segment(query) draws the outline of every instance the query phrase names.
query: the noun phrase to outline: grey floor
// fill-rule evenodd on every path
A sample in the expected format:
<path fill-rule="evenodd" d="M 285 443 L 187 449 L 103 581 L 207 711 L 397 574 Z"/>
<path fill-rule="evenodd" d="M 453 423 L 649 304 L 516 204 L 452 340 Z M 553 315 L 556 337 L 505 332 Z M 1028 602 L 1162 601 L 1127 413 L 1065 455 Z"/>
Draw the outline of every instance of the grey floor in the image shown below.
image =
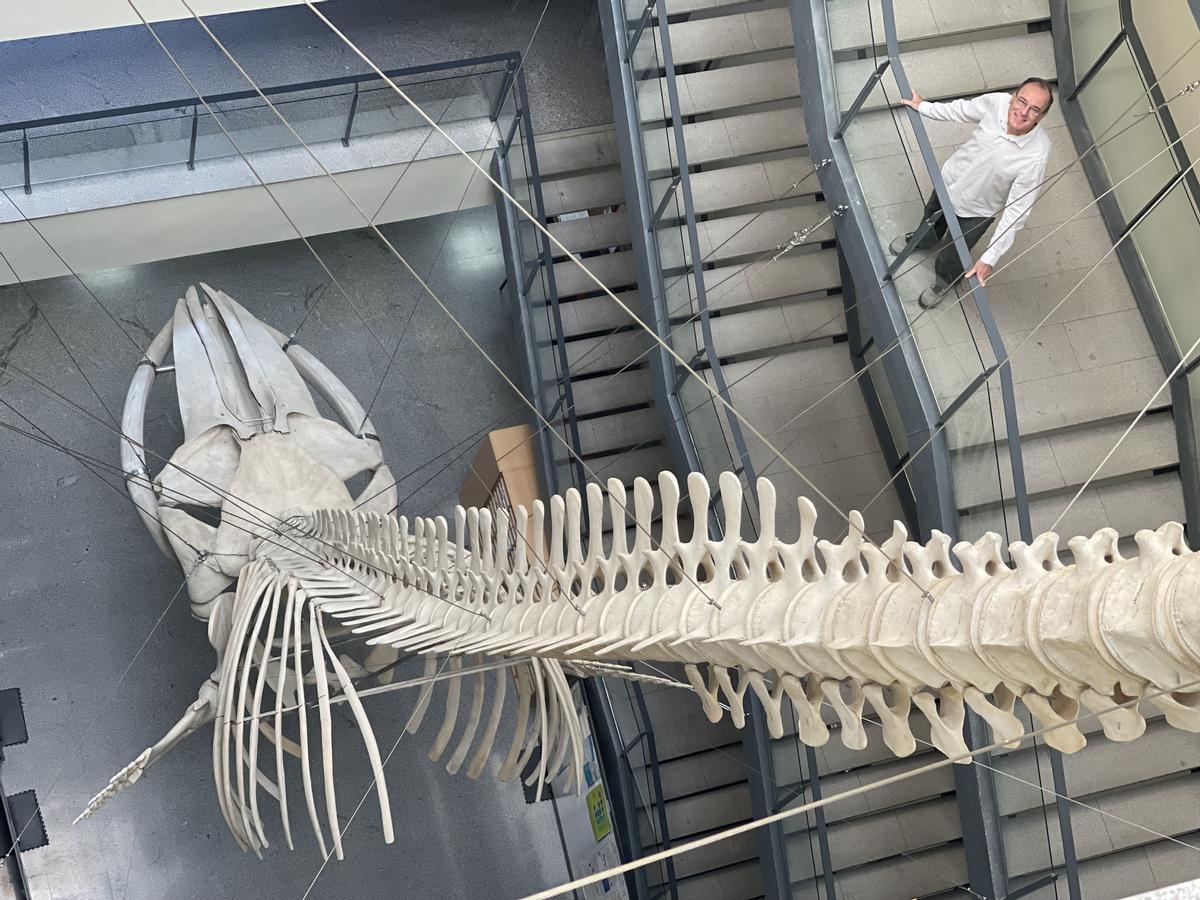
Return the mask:
<path fill-rule="evenodd" d="M 2 773 L 8 792 L 38 789 L 52 843 L 26 856 L 36 899 L 302 897 L 321 865 L 315 842 L 294 812 L 295 853 L 275 841 L 262 862 L 237 850 L 221 819 L 212 788 L 209 733 L 195 735 L 95 818 L 73 827 L 70 822 L 108 778 L 175 723 L 214 664 L 203 627 L 188 615 L 186 597 L 169 603 L 182 582 L 181 572 L 157 553 L 125 499 L 74 461 L 6 431 L 0 433 L 4 477 L 0 509 L 0 687 L 21 687 L 32 740 L 10 750 Z M 312 241 L 389 351 L 380 347 L 299 243 L 284 243 L 95 273 L 85 280 L 127 335 L 127 339 L 74 280 L 60 279 L 31 286 L 38 307 L 21 287 L 0 288 L 0 362 L 12 362 L 103 419 L 100 405 L 50 329 L 62 334 L 105 405 L 118 414 L 135 360 L 188 284 L 202 279 L 224 290 L 265 321 L 288 333 L 310 312 L 298 340 L 325 361 L 366 403 L 384 376 L 391 348 L 405 335 L 372 414 L 396 475 L 432 463 L 402 483 L 402 512 L 447 512 L 466 470 L 463 441 L 499 417 L 502 425 L 523 421 L 523 405 L 375 239 L 362 232 L 327 235 Z M 387 767 L 396 823 L 397 843 L 384 846 L 376 810 L 368 800 L 346 835 L 347 861 L 330 861 L 309 897 L 513 896 L 567 880 L 551 804 L 525 805 L 520 787 L 492 779 L 498 759 L 478 782 L 448 775 L 425 757 L 440 715 L 419 734 L 404 738 Z M 507 373 L 515 373 L 514 342 L 498 291 L 504 275 L 494 211 L 486 208 L 383 228 Z M 0 397 L 65 445 L 115 463 L 115 436 L 96 423 L 60 408 L 9 377 L 0 379 Z M 339 741 L 339 809 L 345 824 L 369 781 L 357 741 L 347 732 Z M 168 381 L 148 420 L 148 442 L 162 453 L 177 444 L 180 431 Z M 368 704 L 384 748 L 395 740 L 414 701 L 390 694 Z M 14 412 L 0 407 L 0 422 L 23 424 Z"/>
<path fill-rule="evenodd" d="M 594 0 L 328 0 L 319 8 L 381 68 L 397 68 L 529 48 L 524 69 L 529 87 L 534 127 L 538 133 L 612 122 L 598 12 Z M 6 43 L 0 65 L 0 94 L 4 99 L 4 123 L 194 96 L 143 26 L 56 36 Z M 304 6 L 293 6 L 207 18 L 210 27 L 260 85 L 279 85 L 366 72 L 365 64 Z M 190 20 L 157 24 L 156 30 L 200 90 L 209 93 L 248 89 L 246 83 L 194 21 Z"/>

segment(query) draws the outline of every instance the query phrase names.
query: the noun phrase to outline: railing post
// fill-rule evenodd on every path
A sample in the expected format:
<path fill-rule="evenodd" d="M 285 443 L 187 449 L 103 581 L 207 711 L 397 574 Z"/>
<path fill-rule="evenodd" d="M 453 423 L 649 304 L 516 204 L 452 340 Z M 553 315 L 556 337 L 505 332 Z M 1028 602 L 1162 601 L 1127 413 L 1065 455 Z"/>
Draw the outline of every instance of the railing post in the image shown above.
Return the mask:
<path fill-rule="evenodd" d="M 360 95 L 360 83 L 355 81 L 353 89 L 352 97 L 346 121 L 342 141 L 343 147 L 350 147 L 350 139 Z"/>
<path fill-rule="evenodd" d="M 193 104 L 190 128 L 189 150 L 188 159 L 186 164 L 188 171 L 193 171 L 195 166 L 198 131 L 198 104 Z"/>
<path fill-rule="evenodd" d="M 24 193 L 28 195 L 32 193 L 30 155 L 28 139 L 26 130 L 22 128 L 22 157 L 23 161 Z"/>

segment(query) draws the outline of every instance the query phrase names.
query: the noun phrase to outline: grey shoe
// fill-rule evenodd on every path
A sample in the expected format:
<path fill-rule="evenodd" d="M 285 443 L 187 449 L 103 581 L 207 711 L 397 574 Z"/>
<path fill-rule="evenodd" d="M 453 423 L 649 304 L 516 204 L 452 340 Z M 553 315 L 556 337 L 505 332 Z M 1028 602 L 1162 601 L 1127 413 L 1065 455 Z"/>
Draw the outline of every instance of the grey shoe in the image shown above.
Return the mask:
<path fill-rule="evenodd" d="M 917 301 L 919 306 L 924 309 L 931 309 L 938 306 L 948 292 L 948 286 L 934 282 L 924 289 L 918 297 Z"/>
<path fill-rule="evenodd" d="M 892 256 L 897 256 L 906 248 L 914 233 L 909 233 L 897 237 L 893 239 L 888 248 L 889 251 Z"/>

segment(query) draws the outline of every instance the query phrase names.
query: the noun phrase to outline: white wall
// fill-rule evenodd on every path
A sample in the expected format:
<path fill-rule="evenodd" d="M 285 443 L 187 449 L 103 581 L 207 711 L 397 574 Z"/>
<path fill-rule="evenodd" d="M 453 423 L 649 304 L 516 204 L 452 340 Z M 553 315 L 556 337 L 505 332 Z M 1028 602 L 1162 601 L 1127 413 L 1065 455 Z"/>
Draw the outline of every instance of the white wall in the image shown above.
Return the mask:
<path fill-rule="evenodd" d="M 0 5 L 0 41 L 5 41 L 98 29 L 142 24 L 127 0 L 8 0 Z M 209 15 L 299 4 L 302 0 L 188 0 L 199 15 Z M 179 0 L 133 0 L 136 6 L 150 22 L 190 18 L 190 14 Z"/>
<path fill-rule="evenodd" d="M 263 187 L 253 186 L 38 218 L 33 223 L 71 268 L 79 273 L 296 238 L 296 233 Z M 413 162 L 375 221 L 380 224 L 492 203 L 492 187 L 464 158 L 453 156 Z M 305 236 L 363 227 L 364 218 L 326 176 L 271 183 L 271 191 Z M 25 221 L 0 224 L 0 248 L 24 281 L 70 274 L 63 264 Z M 338 181 L 367 213 L 372 213 L 404 169 L 404 163 L 337 174 Z M 0 285 L 16 281 L 10 271 L 0 271 Z M 484 150 L 472 155 L 483 164 Z"/>

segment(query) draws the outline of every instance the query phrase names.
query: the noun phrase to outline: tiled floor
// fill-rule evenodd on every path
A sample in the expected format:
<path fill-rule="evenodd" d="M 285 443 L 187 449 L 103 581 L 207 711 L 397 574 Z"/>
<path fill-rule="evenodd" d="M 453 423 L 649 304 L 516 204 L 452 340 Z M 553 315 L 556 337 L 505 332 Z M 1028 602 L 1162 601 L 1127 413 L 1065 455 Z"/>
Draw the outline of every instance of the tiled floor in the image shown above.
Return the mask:
<path fill-rule="evenodd" d="M 440 0 L 436 3 L 384 0 L 341 0 L 321 7 L 333 22 L 382 68 L 395 68 L 529 48 L 524 72 L 529 83 L 536 131 L 552 131 L 612 121 L 598 16 L 592 3 L 546 3 L 541 0 Z M 194 95 L 143 27 L 139 26 L 7 43 L 0 66 L 0 94 L 5 98 L 3 119 L 10 122 L 150 102 Z M 260 85 L 285 84 L 367 71 L 361 61 L 304 6 L 297 6 L 212 17 L 209 26 Z M 156 29 L 196 84 L 205 94 L 245 89 L 247 85 L 193 20 L 159 24 Z M 529 43 L 540 18 L 536 39 Z"/>
<path fill-rule="evenodd" d="M 109 777 L 174 724 L 214 665 L 202 625 L 190 619 L 184 597 L 167 606 L 182 578 L 176 566 L 160 557 L 121 494 L 118 478 L 106 487 L 74 461 L 6 431 L 0 434 L 5 476 L 0 502 L 0 686 L 22 688 L 31 741 L 8 751 L 3 774 L 8 792 L 37 788 L 52 843 L 26 857 L 36 899 L 302 897 L 317 873 L 321 860 L 307 827 L 293 809 L 294 853 L 277 839 L 262 862 L 237 850 L 220 817 L 212 786 L 209 729 L 193 736 L 98 816 L 75 827 L 70 822 Z M 0 288 L 0 357 L 46 382 L 105 421 L 105 414 L 49 329 L 60 332 L 107 407 L 118 414 L 137 358 L 187 285 L 202 279 L 224 290 L 265 321 L 288 333 L 312 309 L 298 337 L 367 403 L 387 369 L 390 350 L 408 328 L 372 414 L 393 471 L 401 477 L 402 513 L 448 513 L 467 466 L 459 451 L 474 452 L 471 435 L 500 416 L 502 425 L 524 421 L 524 407 L 376 240 L 359 231 L 314 238 L 313 242 L 388 349 L 379 347 L 300 244 L 289 242 L 90 274 L 85 280 L 116 321 L 109 320 L 75 282 L 61 279 L 34 284 L 39 313 L 21 288 Z M 567 880 L 551 804 L 525 805 L 520 786 L 495 782 L 496 759 L 478 782 L 451 775 L 425 758 L 437 721 L 400 742 L 387 768 L 398 840 L 385 847 L 371 797 L 346 835 L 347 860 L 328 864 L 309 897 L 513 896 Z M 504 276 L 494 210 L 486 208 L 383 228 L 505 371 L 515 373 L 515 345 L 498 289 Z M 117 443 L 106 427 L 57 408 L 8 377 L 0 381 L 0 396 L 63 443 L 107 462 L 117 462 Z M 349 721 L 336 716 L 340 809 L 344 826 L 370 778 Z M 167 376 L 148 416 L 147 439 L 162 453 L 180 439 Z M 386 696 L 367 701 L 384 753 L 395 741 L 414 699 Z M 276 839 L 281 832 L 274 812 L 266 817 Z M 21 424 L 12 411 L 2 411 L 3 422 Z"/>

